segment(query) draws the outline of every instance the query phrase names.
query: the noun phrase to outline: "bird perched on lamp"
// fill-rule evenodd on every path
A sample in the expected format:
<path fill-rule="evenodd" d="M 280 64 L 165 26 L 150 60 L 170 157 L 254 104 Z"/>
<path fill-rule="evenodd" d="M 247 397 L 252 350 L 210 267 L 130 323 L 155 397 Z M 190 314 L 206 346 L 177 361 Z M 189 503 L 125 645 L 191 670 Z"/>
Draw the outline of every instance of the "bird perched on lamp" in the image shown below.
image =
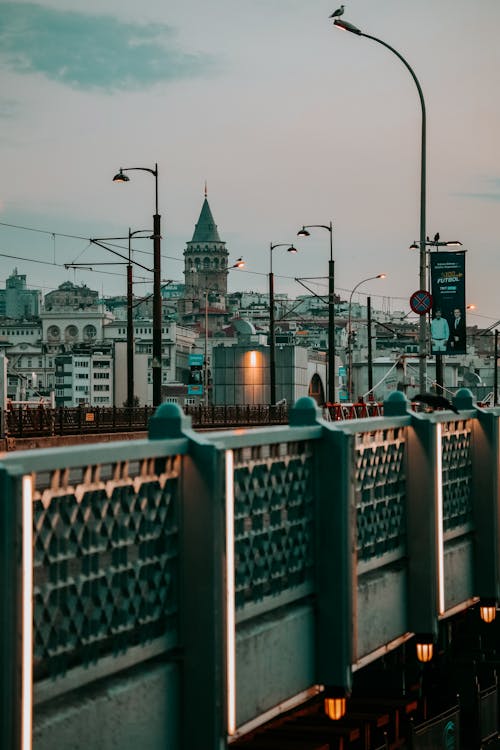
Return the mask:
<path fill-rule="evenodd" d="M 412 402 L 421 403 L 429 407 L 433 410 L 438 409 L 443 409 L 450 410 L 459 415 L 459 412 L 456 408 L 448 399 L 441 395 L 437 395 L 432 393 L 424 393 L 422 394 L 418 394 L 412 397 Z"/>
<path fill-rule="evenodd" d="M 330 18 L 336 18 L 342 16 L 344 12 L 344 5 L 341 5 L 340 7 L 331 14 Z"/>

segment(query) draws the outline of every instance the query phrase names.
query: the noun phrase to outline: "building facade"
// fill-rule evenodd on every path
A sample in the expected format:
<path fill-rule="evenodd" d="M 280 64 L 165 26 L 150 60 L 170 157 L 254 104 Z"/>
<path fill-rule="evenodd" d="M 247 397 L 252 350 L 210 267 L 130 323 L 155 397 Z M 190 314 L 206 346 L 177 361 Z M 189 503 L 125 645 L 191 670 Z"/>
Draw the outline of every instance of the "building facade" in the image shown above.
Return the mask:
<path fill-rule="evenodd" d="M 16 268 L 13 272 L 6 280 L 6 288 L 0 291 L 0 317 L 10 318 L 14 320 L 30 319 L 35 318 L 39 315 L 41 303 L 41 291 L 26 288 L 26 275 L 18 273 Z"/>

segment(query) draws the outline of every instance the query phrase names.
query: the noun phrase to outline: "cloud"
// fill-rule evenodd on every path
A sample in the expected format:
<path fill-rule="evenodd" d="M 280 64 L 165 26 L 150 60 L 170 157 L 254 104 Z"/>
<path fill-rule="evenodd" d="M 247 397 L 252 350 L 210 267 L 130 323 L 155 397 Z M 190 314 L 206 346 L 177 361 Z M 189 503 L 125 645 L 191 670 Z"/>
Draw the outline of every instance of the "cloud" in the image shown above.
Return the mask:
<path fill-rule="evenodd" d="M 482 191 L 472 192 L 456 192 L 452 194 L 456 196 L 488 201 L 500 201 L 500 178 L 486 178 L 482 181 L 487 189 Z"/>
<path fill-rule="evenodd" d="M 138 89 L 155 84 L 203 74 L 211 65 L 211 60 L 205 55 L 187 54 L 176 46 L 174 29 L 161 23 L 140 25 L 125 22 L 109 16 L 92 15 L 74 11 L 62 11 L 46 8 L 34 3 L 2 2 L 0 17 L 0 62 L 13 72 L 24 74 L 39 73 L 51 80 L 79 89 L 116 91 L 126 89 Z"/>
<path fill-rule="evenodd" d="M 14 100 L 0 97 L 0 119 L 6 119 L 11 118 L 15 116 L 17 111 L 17 104 Z"/>

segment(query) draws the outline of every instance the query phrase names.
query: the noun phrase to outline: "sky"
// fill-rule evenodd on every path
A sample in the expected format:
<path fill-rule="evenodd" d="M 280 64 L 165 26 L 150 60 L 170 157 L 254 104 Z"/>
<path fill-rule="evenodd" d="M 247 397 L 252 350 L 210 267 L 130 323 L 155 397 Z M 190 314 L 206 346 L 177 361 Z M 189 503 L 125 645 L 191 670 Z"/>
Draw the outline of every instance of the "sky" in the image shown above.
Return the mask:
<path fill-rule="evenodd" d="M 271 243 L 294 243 L 299 251 L 295 256 L 278 247 L 273 252 L 275 291 L 295 296 L 306 291 L 294 279 L 308 277 L 318 294 L 325 290 L 329 248 L 329 232 L 318 228 L 306 240 L 295 237 L 302 224 L 332 224 L 336 291 L 345 299 L 361 280 L 386 272 L 387 279 L 362 283 L 359 291 L 371 295 L 374 308 L 410 312 L 409 298 L 419 287 L 419 253 L 408 248 L 419 237 L 421 108 L 416 86 L 401 60 L 377 42 L 335 29 L 328 17 L 337 6 L 326 0 L 175 0 L 45 0 L 33 2 L 0 2 L 0 286 L 15 268 L 27 276 L 27 285 L 47 292 L 66 280 L 85 284 L 107 295 L 125 293 L 125 268 L 121 265 L 91 266 L 118 260 L 104 250 L 89 245 L 87 237 L 126 237 L 129 230 L 150 229 L 154 210 L 154 177 L 145 171 L 129 172 L 130 182 L 118 185 L 111 180 L 120 167 L 158 168 L 159 211 L 162 217 L 162 278 L 183 281 L 183 254 L 201 210 L 206 182 L 210 206 L 232 263 L 242 255 L 247 268 L 229 273 L 228 289 L 266 291 Z M 467 302 L 476 306 L 467 322 L 486 327 L 500 319 L 498 298 L 500 225 L 500 54 L 496 31 L 500 26 L 500 0 L 346 0 L 344 19 L 395 48 L 413 68 L 421 85 L 427 110 L 427 235 L 461 241 L 467 252 Z M 135 259 L 151 266 L 151 241 L 137 241 Z M 137 269 L 140 293 L 148 289 L 151 276 Z M 65 263 L 87 264 L 95 270 L 64 269 Z"/>

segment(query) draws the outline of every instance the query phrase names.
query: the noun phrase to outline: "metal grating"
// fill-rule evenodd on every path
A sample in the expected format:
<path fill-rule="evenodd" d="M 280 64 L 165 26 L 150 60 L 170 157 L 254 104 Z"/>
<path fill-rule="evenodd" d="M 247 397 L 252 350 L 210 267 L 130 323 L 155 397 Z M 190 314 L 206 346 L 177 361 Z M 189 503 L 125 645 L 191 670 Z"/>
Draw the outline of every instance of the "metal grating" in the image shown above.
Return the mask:
<path fill-rule="evenodd" d="M 277 595 L 312 580 L 313 554 L 314 476 L 311 444 L 303 442 L 256 446 L 235 450 L 235 597 L 237 609 L 260 601 L 269 595 Z"/>
<path fill-rule="evenodd" d="M 406 492 L 405 467 L 405 427 L 397 427 L 361 433 L 355 435 L 355 498 L 357 522 L 357 548 L 358 560 L 366 560 L 400 549 L 404 552 L 406 536 L 405 496 Z"/>
<path fill-rule="evenodd" d="M 471 442 L 472 428 L 471 420 L 455 420 L 442 424 L 442 469 L 443 491 L 443 522 L 445 531 L 467 524 L 472 521 L 472 500 L 471 496 L 472 474 Z"/>
<path fill-rule="evenodd" d="M 133 646 L 144 644 L 177 629 L 178 531 L 180 458 L 174 457 L 98 465 L 34 474 L 34 681 L 62 676 L 71 668 L 98 662 L 101 657 L 125 652 Z"/>

